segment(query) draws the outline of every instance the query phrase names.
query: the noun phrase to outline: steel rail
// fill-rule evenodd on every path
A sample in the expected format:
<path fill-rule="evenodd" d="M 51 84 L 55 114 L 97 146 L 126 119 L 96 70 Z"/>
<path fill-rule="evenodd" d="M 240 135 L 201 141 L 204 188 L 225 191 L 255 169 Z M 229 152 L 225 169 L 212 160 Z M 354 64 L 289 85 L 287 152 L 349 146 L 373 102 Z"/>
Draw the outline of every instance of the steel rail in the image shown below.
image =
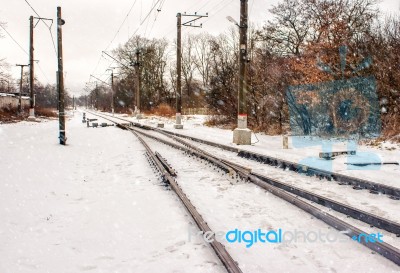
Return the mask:
<path fill-rule="evenodd" d="M 214 156 L 175 136 L 167 133 L 163 130 L 155 130 L 159 133 L 169 137 L 189 148 L 188 150 L 176 144 L 143 132 L 140 132 L 148 137 L 155 139 L 173 147 L 183 150 L 188 153 L 192 153 L 192 151 L 198 151 L 202 158 L 214 163 L 219 162 L 219 167 L 225 171 L 234 174 L 234 170 L 238 170 L 245 175 L 251 174 L 260 179 L 264 182 L 313 202 L 344 214 L 355 219 L 363 222 L 375 227 L 385 230 L 394 234 L 400 237 L 400 223 L 395 222 L 356 208 L 334 200 L 323 196 L 272 178 L 263 175 L 252 171 L 250 169 L 243 167 L 238 164 L 224 160 L 220 158 L 216 159 Z"/>
<path fill-rule="evenodd" d="M 338 230 L 343 232 L 350 237 L 357 236 L 362 233 L 367 234 L 367 233 L 341 220 L 306 202 L 293 195 L 297 192 L 302 193 L 303 196 L 299 195 L 300 196 L 321 204 L 325 204 L 332 209 L 344 212 L 349 216 L 358 215 L 358 220 L 365 221 L 376 221 L 375 225 L 384 229 L 389 227 L 390 230 L 398 231 L 398 224 L 360 210 L 348 206 L 335 201 L 312 193 L 257 174 L 245 171 L 246 168 L 240 168 L 238 164 L 234 163 L 230 164 L 227 160 L 222 161 L 214 156 L 203 152 L 198 148 L 190 144 L 180 140 L 187 148 L 180 147 L 179 149 L 189 152 L 214 164 L 226 171 L 233 169 L 237 175 L 255 184 L 288 202 L 293 204 Z M 381 242 L 369 243 L 361 241 L 360 243 L 372 250 L 375 251 L 400 266 L 400 250 L 386 243 Z M 149 137 L 176 148 L 177 144 L 165 140 L 132 128 L 129 129 L 145 136 Z M 291 193 L 285 191 L 289 188 L 293 189 Z M 154 130 L 158 132 L 164 132 L 164 130 Z M 279 183 L 282 188 L 276 187 Z M 117 122 L 110 120 L 115 123 Z M 149 127 L 153 130 L 154 128 Z"/>
<path fill-rule="evenodd" d="M 221 159 L 219 160 L 234 169 L 240 171 L 244 175 L 248 175 L 250 174 L 271 185 L 306 199 L 334 210 L 378 228 L 382 229 L 395 234 L 396 236 L 400 236 L 400 224 L 395 222 L 367 212 L 342 203 L 336 201 L 332 199 L 317 194 L 280 181 L 263 175 L 252 171 L 235 163 Z M 209 153 L 205 152 L 181 139 L 172 136 L 173 139 L 189 148 L 200 152 L 210 157 L 214 157 Z"/>
<path fill-rule="evenodd" d="M 299 173 L 304 173 L 311 176 L 315 176 L 321 179 L 333 180 L 338 182 L 342 185 L 352 185 L 354 189 L 367 189 L 374 194 L 380 193 L 386 195 L 392 199 L 396 200 L 400 200 L 400 188 L 398 188 L 371 181 L 350 176 L 316 168 L 282 159 L 245 150 L 222 144 L 216 143 L 210 141 L 165 130 L 148 126 L 118 117 L 112 117 L 124 121 L 129 122 L 133 125 L 147 130 L 151 130 L 164 133 L 182 138 L 184 138 L 211 146 L 220 148 L 228 151 L 237 153 L 241 157 L 278 167 Z M 103 114 L 108 116 L 107 114 Z"/>
<path fill-rule="evenodd" d="M 368 234 L 368 233 L 350 224 L 345 222 L 334 216 L 300 199 L 296 196 L 268 183 L 251 173 L 244 172 L 242 168 L 236 168 L 237 163 L 229 166 L 235 170 L 236 174 L 243 178 L 264 189 L 278 197 L 292 204 L 317 218 L 351 238 L 358 236 L 361 234 Z M 359 243 L 383 256 L 398 265 L 400 265 L 400 250 L 393 246 L 384 242 L 366 242 L 361 240 Z M 202 158 L 208 160 L 209 156 L 202 153 L 198 149 L 192 149 L 188 148 L 193 154 Z M 218 167 L 222 167 L 225 165 L 230 165 L 228 161 L 215 160 L 216 158 L 210 162 L 218 165 Z M 161 140 L 162 139 L 150 135 L 132 128 L 131 130 L 148 137 Z M 163 140 L 162 143 L 166 144 L 167 141 Z"/>
<path fill-rule="evenodd" d="M 139 140 L 145 148 L 146 152 L 149 157 L 151 161 L 161 174 L 163 180 L 170 185 L 194 220 L 201 231 L 205 234 L 210 234 L 209 238 L 211 242 L 209 243 L 220 260 L 226 269 L 230 273 L 243 273 L 238 264 L 232 257 L 223 245 L 215 239 L 215 234 L 201 215 L 196 209 L 182 189 L 172 176 L 170 169 L 165 167 L 166 162 L 164 160 L 160 160 L 160 154 L 152 151 L 149 145 L 145 142 L 143 138 L 138 135 L 138 132 L 124 125 L 119 124 L 118 127 L 124 130 L 128 130 L 134 134 Z M 116 123 L 115 121 L 93 113 L 90 114 L 96 115 L 112 122 Z M 175 146 L 175 148 L 180 148 Z"/>

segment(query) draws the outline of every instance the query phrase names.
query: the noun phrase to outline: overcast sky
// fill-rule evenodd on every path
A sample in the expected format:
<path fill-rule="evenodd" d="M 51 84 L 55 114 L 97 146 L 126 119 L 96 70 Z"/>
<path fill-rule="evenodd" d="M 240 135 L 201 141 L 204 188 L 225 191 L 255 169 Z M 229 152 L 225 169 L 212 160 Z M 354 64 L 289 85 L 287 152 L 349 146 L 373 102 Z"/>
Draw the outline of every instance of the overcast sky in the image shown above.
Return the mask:
<path fill-rule="evenodd" d="M 81 94 L 84 87 L 92 73 L 102 79 L 106 79 L 105 71 L 111 63 L 110 59 L 101 58 L 101 51 L 112 49 L 125 42 L 135 33 L 151 38 L 155 37 L 160 38 L 165 37 L 172 41 L 176 36 L 176 13 L 181 12 L 191 13 L 196 12 L 203 14 L 208 12 L 210 17 L 203 20 L 203 29 L 193 28 L 184 28 L 184 32 L 198 33 L 204 31 L 217 34 L 226 30 L 231 24 L 225 17 L 229 15 L 238 20 L 240 1 L 235 0 L 95 0 L 27 0 L 41 17 L 56 19 L 56 6 L 62 6 L 63 19 L 67 22 L 63 27 L 63 45 L 65 80 L 65 84 L 69 92 L 76 95 Z M 7 22 L 6 29 L 27 53 L 29 48 L 29 16 L 36 16 L 25 0 L 0 0 L 0 22 Z M 42 83 L 54 83 L 57 67 L 56 53 L 52 41 L 49 29 L 41 22 L 35 27 L 35 59 L 40 61 L 35 70 L 35 74 Z M 5 58 L 11 66 L 10 71 L 15 78 L 19 78 L 20 69 L 13 65 L 18 64 L 27 64 L 29 57 L 3 30 L 5 37 L 0 40 L 0 59 Z M 267 11 L 280 0 L 249 0 L 249 17 L 252 22 L 260 24 L 269 19 Z M 400 7 L 399 0 L 383 0 L 380 6 L 384 12 L 399 12 Z M 151 12 L 148 19 L 143 21 L 156 2 L 165 3 Z M 57 36 L 55 25 L 51 27 L 53 37 L 55 43 Z M 126 21 L 117 35 L 118 29 L 126 17 Z M 133 9 L 127 18 L 128 12 L 134 3 Z M 158 13 L 157 9 L 162 9 Z"/>

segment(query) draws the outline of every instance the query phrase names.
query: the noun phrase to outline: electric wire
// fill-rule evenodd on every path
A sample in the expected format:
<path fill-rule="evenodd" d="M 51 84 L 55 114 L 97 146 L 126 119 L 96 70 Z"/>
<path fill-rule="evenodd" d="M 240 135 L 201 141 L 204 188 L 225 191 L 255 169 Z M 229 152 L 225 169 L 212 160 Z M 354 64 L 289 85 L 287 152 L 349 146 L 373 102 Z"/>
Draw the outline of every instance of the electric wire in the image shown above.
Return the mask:
<path fill-rule="evenodd" d="M 11 34 L 12 33 L 8 32 L 6 28 L 4 28 L 0 23 L 0 26 L 8 35 L 18 46 L 28 57 L 29 55 L 29 54 L 17 41 Z M 42 68 L 39 64 L 40 63 L 36 63 L 39 68 L 40 71 L 47 81 L 47 82 L 51 82 L 50 81 L 47 76 L 43 69 Z"/>
<path fill-rule="evenodd" d="M 51 29 L 51 25 L 49 26 L 44 20 L 38 19 L 41 21 L 46 25 L 49 31 L 51 38 L 53 46 L 56 56 L 57 56 L 57 50 L 56 48 L 54 39 L 53 34 Z M 33 11 L 40 19 L 41 17 L 38 13 L 27 0 L 24 0 Z"/>
<path fill-rule="evenodd" d="M 145 22 L 149 19 L 152 13 L 157 6 L 159 6 L 159 11 L 165 3 L 167 0 L 159 0 L 154 4 L 155 0 L 153 0 L 151 9 L 142 20 L 142 7 L 141 10 L 140 21 L 139 25 L 134 32 L 130 37 L 131 38 L 135 36 L 141 28 Z M 219 14 L 223 9 L 235 0 L 222 0 L 217 3 L 209 9 L 213 10 L 217 9 L 217 11 L 212 13 L 214 14 L 207 18 L 204 23 L 209 21 L 215 18 L 217 14 Z M 213 2 L 209 0 L 205 3 L 197 2 L 196 4 L 192 5 L 187 8 L 188 9 L 200 10 L 206 7 Z M 144 32 L 145 37 L 151 34 L 156 22 L 158 17 L 158 12 L 155 16 L 154 20 L 149 33 L 147 33 L 149 23 L 148 21 Z M 171 26 L 171 30 L 166 33 L 162 38 L 167 38 L 171 32 L 175 30 L 175 28 Z M 94 71 L 95 72 L 100 64 L 101 58 L 104 58 L 102 54 L 99 60 Z M 129 12 L 120 28 L 121 28 L 124 23 L 129 15 L 130 11 Z M 194 30 L 191 29 L 187 31 L 189 33 Z M 107 49 L 111 46 L 111 42 Z M 255 1 L 253 0 L 253 5 Z M 131 9 L 134 7 L 132 5 Z M 119 28 L 118 32 L 121 30 Z M 109 64 L 108 68 L 111 66 Z M 135 1 L 134 5 L 137 2 Z M 199 7 L 197 6 L 202 5 Z"/>
<path fill-rule="evenodd" d="M 106 48 L 105 51 L 109 48 L 116 38 L 120 31 L 123 26 L 128 18 L 131 12 L 137 1 L 138 0 L 135 0 L 131 7 L 130 8 L 122 23 L 121 24 L 118 29 L 110 43 Z"/>
<path fill-rule="evenodd" d="M 7 28 L 3 27 L 4 26 L 0 24 L 0 26 L 9 36 L 19 47 L 22 51 L 28 55 L 29 55 L 28 53 L 16 40 L 6 29 Z"/>
<path fill-rule="evenodd" d="M 135 31 L 131 36 L 132 38 L 135 35 L 143 24 L 149 17 L 154 9 L 156 8 L 158 4 L 160 4 L 162 0 L 159 0 L 151 7 L 151 8 L 144 19 L 142 19 L 139 25 Z M 102 54 L 92 74 L 96 71 L 100 63 L 102 57 L 104 58 Z M 166 0 L 163 0 L 164 1 Z M 154 1 L 153 2 L 154 4 Z"/>

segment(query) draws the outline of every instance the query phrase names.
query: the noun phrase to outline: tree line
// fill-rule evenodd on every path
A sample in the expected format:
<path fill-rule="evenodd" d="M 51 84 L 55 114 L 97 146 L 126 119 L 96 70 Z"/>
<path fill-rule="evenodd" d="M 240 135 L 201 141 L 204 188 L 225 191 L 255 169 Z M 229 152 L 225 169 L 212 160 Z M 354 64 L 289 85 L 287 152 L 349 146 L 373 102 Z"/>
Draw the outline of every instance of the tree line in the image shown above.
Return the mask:
<path fill-rule="evenodd" d="M 247 72 L 248 83 L 247 89 L 249 124 L 252 129 L 272 134 L 280 134 L 289 131 L 290 114 L 286 91 L 292 86 L 329 82 L 345 78 L 373 76 L 376 80 L 383 134 L 389 138 L 399 134 L 400 106 L 400 15 L 384 15 L 378 8 L 378 0 L 283 0 L 269 10 L 268 19 L 260 26 L 251 25 L 249 29 L 249 60 Z M 213 115 L 211 122 L 235 127 L 237 113 L 238 27 L 233 27 L 216 36 L 205 33 L 184 36 L 182 50 L 182 78 L 183 108 L 208 108 Z M 164 39 L 150 39 L 135 35 L 126 43 L 113 50 L 112 55 L 117 59 L 119 68 L 114 79 L 114 104 L 117 111 L 131 111 L 134 107 L 135 92 L 137 84 L 136 51 L 139 50 L 140 77 L 142 85 L 141 110 L 151 110 L 161 104 L 175 105 L 176 81 L 176 45 Z M 92 105 L 98 109 L 111 110 L 111 90 L 109 85 L 99 84 L 90 87 L 88 94 L 76 100 L 83 105 Z M 55 105 L 54 86 L 40 88 L 36 101 Z M 346 66 L 342 73 L 339 49 L 346 45 Z M 335 120 L 334 108 L 325 110 Z M 5 66 L 0 61 L 0 74 Z M 41 90 L 47 94 L 41 98 Z M 0 88 L 4 88 L 4 84 L 0 83 Z"/>
<path fill-rule="evenodd" d="M 247 72 L 248 82 L 247 91 L 249 123 L 253 129 L 272 134 L 281 134 L 289 130 L 289 112 L 287 98 L 287 91 L 290 86 L 327 82 L 346 78 L 375 76 L 383 131 L 386 136 L 393 136 L 399 134 L 400 50 L 400 16 L 386 16 L 379 11 L 376 0 L 283 0 L 268 11 L 274 16 L 261 26 L 250 26 L 249 31 L 249 60 Z M 183 108 L 207 107 L 213 115 L 212 121 L 217 124 L 235 124 L 237 113 L 238 29 L 234 27 L 215 37 L 206 33 L 184 36 L 182 48 L 182 84 Z M 166 39 L 147 39 L 136 35 L 125 44 L 115 49 L 112 54 L 122 65 L 115 80 L 115 104 L 118 111 L 133 109 L 135 92 L 137 83 L 134 65 L 136 61 L 136 50 L 140 50 L 140 74 L 142 82 L 142 110 L 150 110 L 163 103 L 175 107 L 176 75 L 175 44 L 170 45 Z M 103 85 L 92 89 L 88 96 L 105 110 L 109 110 L 111 106 L 110 88 Z M 346 46 L 346 64 L 344 73 L 341 72 L 339 50 L 340 46 Z M 371 61 L 360 68 L 365 60 Z"/>

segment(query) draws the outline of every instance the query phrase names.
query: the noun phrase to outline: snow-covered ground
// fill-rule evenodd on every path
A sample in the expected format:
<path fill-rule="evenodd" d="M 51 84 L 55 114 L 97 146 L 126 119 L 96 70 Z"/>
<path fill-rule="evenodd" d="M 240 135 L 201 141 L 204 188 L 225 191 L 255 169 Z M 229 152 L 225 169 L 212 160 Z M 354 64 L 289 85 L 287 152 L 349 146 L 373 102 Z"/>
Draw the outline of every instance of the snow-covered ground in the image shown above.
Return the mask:
<path fill-rule="evenodd" d="M 226 272 L 209 246 L 201 240 L 188 240 L 188 234 L 195 225 L 175 194 L 164 187 L 148 164 L 143 147 L 133 134 L 113 127 L 101 128 L 88 128 L 81 121 L 81 113 L 77 112 L 67 122 L 67 146 L 58 145 L 58 121 L 36 123 L 22 122 L 15 124 L 0 125 L 0 272 L 165 272 Z M 288 230 L 336 232 L 325 224 L 293 206 L 251 184 L 241 182 L 237 183 L 199 162 L 190 160 L 183 154 L 167 146 L 149 140 L 150 146 L 162 154 L 178 171 L 178 182 L 213 230 L 225 231 L 237 228 L 253 230 L 260 228 L 265 230 L 282 228 Z M 247 248 L 242 244 L 225 244 L 227 249 L 245 272 L 400 272 L 398 266 L 355 242 L 348 239 L 337 244 L 316 243 L 306 244 L 260 244 Z M 177 131 L 231 145 L 231 131 L 202 126 L 203 117 L 195 117 L 185 122 L 185 129 Z M 281 140 L 266 136 L 259 136 L 260 142 L 248 148 L 282 157 Z M 294 160 L 306 152 L 305 148 L 285 150 L 287 159 Z M 398 151 L 383 151 L 389 157 L 397 158 Z M 383 172 L 394 181 L 396 176 L 384 170 L 367 172 Z M 167 121 L 167 129 L 172 130 L 173 121 Z M 394 172 L 398 172 L 395 166 L 384 166 Z M 153 125 L 155 120 L 140 120 Z M 394 205 L 386 202 L 389 212 Z M 366 194 L 360 202 L 369 199 Z M 338 233 L 339 238 L 349 238 Z"/>
<path fill-rule="evenodd" d="M 386 196 L 381 194 L 375 195 L 366 190 L 365 191 L 353 190 L 351 186 L 340 185 L 333 181 L 328 181 L 324 179 L 320 179 L 289 171 L 284 171 L 279 168 L 238 157 L 236 153 L 213 147 L 208 145 L 185 139 L 186 142 L 190 143 L 203 150 L 211 153 L 221 159 L 224 159 L 236 163 L 251 169 L 253 173 L 261 174 L 298 188 L 304 189 L 314 193 L 362 210 L 374 215 L 378 215 L 385 218 L 400 224 L 400 218 L 399 201 L 391 199 Z M 334 214 L 338 217 L 365 231 L 372 233 L 377 230 L 374 226 L 371 228 L 369 224 L 353 219 L 347 218 L 347 216 L 337 212 L 332 211 L 326 207 L 320 206 L 320 208 L 329 213 Z M 379 230 L 385 237 L 385 241 L 400 249 L 400 239 L 393 234 L 384 230 Z M 161 133 L 138 129 L 138 130 L 155 136 L 171 142 L 171 139 Z M 317 206 L 314 202 L 309 201 L 312 205 Z"/>
<path fill-rule="evenodd" d="M 0 273 L 27 272 L 200 272 L 225 272 L 212 250 L 204 245 L 187 244 L 187 232 L 191 219 L 174 194 L 160 186 L 158 178 L 153 172 L 145 158 L 144 149 L 133 135 L 113 127 L 93 129 L 81 123 L 81 115 L 77 113 L 67 124 L 68 145 L 64 147 L 58 144 L 58 121 L 35 123 L 23 122 L 15 124 L 0 125 Z"/>
<path fill-rule="evenodd" d="M 213 231 L 226 231 L 234 229 L 255 231 L 259 228 L 263 230 L 276 230 L 280 228 L 286 231 L 310 232 L 329 234 L 340 238 L 341 242 L 330 243 L 317 241 L 312 243 L 265 244 L 256 243 L 248 249 L 243 244 L 230 244 L 222 240 L 227 249 L 239 264 L 244 272 L 316 272 L 384 272 L 400 270 L 397 266 L 377 255 L 340 233 L 321 221 L 316 219 L 300 209 L 250 183 L 232 181 L 227 175 L 215 173 L 213 165 L 204 164 L 199 160 L 191 160 L 181 152 L 150 139 L 146 139 L 150 146 L 161 153 L 178 172 L 178 182 L 210 226 Z"/>
<path fill-rule="evenodd" d="M 174 120 L 165 118 L 153 117 L 139 120 L 139 122 L 149 125 L 155 126 L 159 120 L 165 123 L 165 129 L 179 133 L 235 147 L 242 149 L 283 159 L 337 172 L 344 174 L 377 182 L 396 187 L 400 187 L 400 180 L 396 179 L 400 174 L 400 165 L 384 165 L 380 166 L 372 165 L 361 167 L 345 164 L 347 163 L 396 162 L 400 162 L 400 144 L 383 143 L 378 147 L 373 147 L 362 145 L 355 145 L 353 141 L 347 141 L 343 142 L 313 139 L 306 139 L 289 137 L 289 149 L 282 149 L 282 136 L 269 136 L 261 134 L 252 135 L 252 139 L 253 145 L 239 146 L 232 143 L 233 138 L 233 134 L 231 130 L 221 129 L 203 125 L 206 116 L 185 116 L 183 121 L 184 129 L 173 129 Z M 331 161 L 319 158 L 319 152 L 332 151 L 343 151 L 348 149 L 357 151 L 356 155 L 348 156 L 342 155 Z M 131 120 L 137 121 L 134 117 Z"/>

